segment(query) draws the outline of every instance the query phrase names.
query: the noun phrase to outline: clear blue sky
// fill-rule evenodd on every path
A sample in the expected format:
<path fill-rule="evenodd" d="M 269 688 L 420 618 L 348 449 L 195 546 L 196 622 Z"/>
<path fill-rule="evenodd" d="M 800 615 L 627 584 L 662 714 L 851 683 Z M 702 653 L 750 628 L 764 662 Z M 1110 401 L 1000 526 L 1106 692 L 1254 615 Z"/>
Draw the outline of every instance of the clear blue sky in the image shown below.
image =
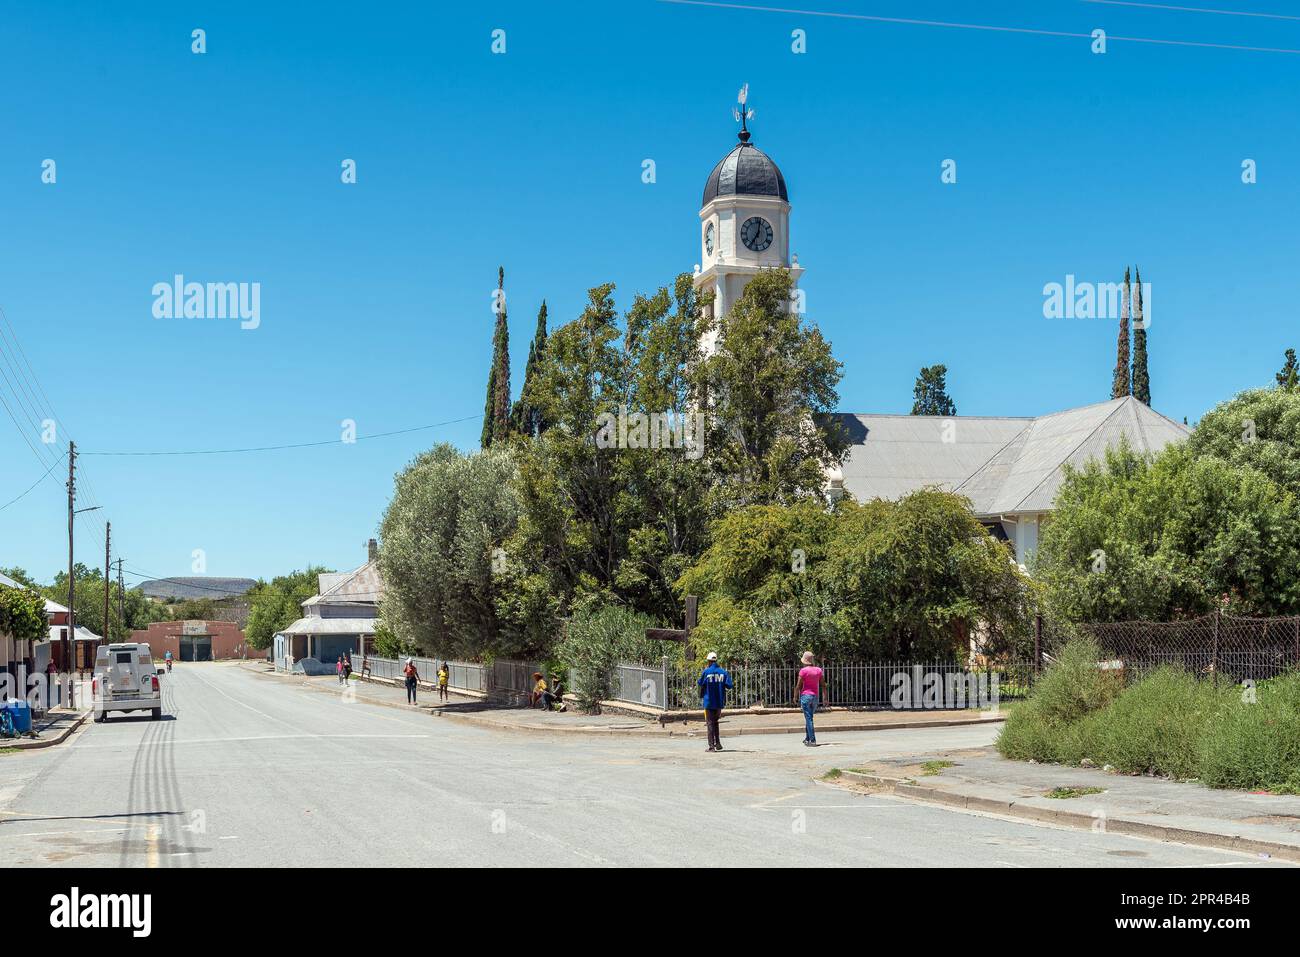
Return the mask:
<path fill-rule="evenodd" d="M 0 301 L 63 428 L 87 452 L 241 447 L 332 440 L 349 417 L 362 435 L 475 416 L 459 426 L 344 445 L 239 455 L 82 458 L 88 498 L 105 509 L 79 519 L 78 560 L 102 564 L 104 517 L 131 569 L 158 575 L 189 574 L 192 550 L 205 550 L 209 575 L 269 576 L 314 562 L 346 569 L 360 563 L 403 463 L 438 439 L 476 446 L 494 321 L 489 305 L 499 263 L 507 272 L 516 391 L 540 300 L 547 298 L 553 326 L 578 314 L 587 288 L 613 280 L 623 307 L 698 261 L 698 204 L 706 174 L 735 141 L 730 109 L 742 81 L 751 84 L 755 141 L 781 165 L 788 182 L 809 310 L 844 363 L 843 410 L 906 413 L 919 366 L 943 361 L 961 414 L 1030 415 L 1108 398 L 1115 339 L 1113 322 L 1043 319 L 1042 286 L 1072 273 L 1091 282 L 1117 280 L 1130 262 L 1155 286 L 1150 372 L 1156 409 L 1191 421 L 1238 389 L 1271 382 L 1285 348 L 1300 341 L 1295 313 L 1300 157 L 1295 111 L 1300 55 L 1114 41 L 1098 56 L 1085 39 L 622 0 L 619 4 L 11 4 L 0 37 Z M 1072 1 L 992 2 L 798 0 L 811 10 L 1215 43 L 1300 49 L 1300 22 Z M 19 564 L 46 580 L 67 563 L 62 466 L 18 504 L 0 511 L 0 565 Z M 261 282 L 261 325 L 153 319 L 151 287 L 179 272 L 194 280 Z M 0 409 L 0 505 L 46 471 Z M 1216 9 L 1287 12 L 1280 0 L 1214 0 Z M 342 159 L 358 161 L 358 185 L 339 183 Z M 1241 184 L 1242 159 L 1258 161 L 1258 185 Z M 958 184 L 940 184 L 940 163 L 957 160 Z M 190 53 L 193 28 L 207 30 L 208 53 Z M 58 184 L 40 183 L 43 159 L 57 160 Z M 506 29 L 507 54 L 490 53 L 492 29 Z M 791 53 L 792 29 L 807 30 L 807 54 Z M 644 158 L 656 160 L 657 183 L 640 182 Z"/>

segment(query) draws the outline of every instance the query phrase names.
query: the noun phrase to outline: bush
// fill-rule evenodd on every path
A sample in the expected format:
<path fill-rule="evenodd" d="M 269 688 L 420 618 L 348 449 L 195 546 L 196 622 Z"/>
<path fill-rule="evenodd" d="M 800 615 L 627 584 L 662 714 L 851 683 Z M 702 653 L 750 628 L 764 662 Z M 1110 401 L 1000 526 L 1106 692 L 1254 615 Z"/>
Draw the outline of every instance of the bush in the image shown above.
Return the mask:
<path fill-rule="evenodd" d="M 578 686 L 571 690 L 578 695 L 580 706 L 587 710 L 597 710 L 599 701 L 610 698 L 612 670 L 620 660 L 655 660 L 663 651 L 645 638 L 645 629 L 655 626 L 653 620 L 645 615 L 619 605 L 599 605 L 577 611 L 567 622 L 564 635 L 556 648 L 555 655 L 574 671 Z"/>
<path fill-rule="evenodd" d="M 1263 789 L 1284 793 L 1300 794 L 1300 672 L 1293 671 L 1283 676 L 1258 683 L 1252 701 L 1244 688 L 1233 688 L 1223 699 L 1208 725 L 1201 752 L 1200 778 L 1209 786 L 1222 788 Z"/>
<path fill-rule="evenodd" d="M 1097 666 L 1102 654 L 1095 642 L 1087 638 L 1076 638 L 1065 645 L 1058 659 L 1038 681 L 1028 699 L 1008 716 L 997 742 L 998 749 L 1004 756 L 1021 760 L 1066 761 L 1066 753 L 1076 749 L 1068 743 L 1074 724 L 1109 704 L 1118 694 L 1122 679 L 1118 673 L 1105 671 Z"/>
<path fill-rule="evenodd" d="M 1197 679 L 1195 675 L 1174 667 L 1161 667 L 1126 689 L 1107 707 L 1089 715 L 1075 725 L 1062 741 L 1061 758 L 1066 763 L 1079 764 L 1085 757 L 1100 765 L 1108 764 L 1125 773 L 1150 773 L 1185 779 L 1199 776 L 1201 748 L 1207 731 L 1222 701 L 1237 694 L 1230 686 L 1216 689 L 1212 682 Z"/>

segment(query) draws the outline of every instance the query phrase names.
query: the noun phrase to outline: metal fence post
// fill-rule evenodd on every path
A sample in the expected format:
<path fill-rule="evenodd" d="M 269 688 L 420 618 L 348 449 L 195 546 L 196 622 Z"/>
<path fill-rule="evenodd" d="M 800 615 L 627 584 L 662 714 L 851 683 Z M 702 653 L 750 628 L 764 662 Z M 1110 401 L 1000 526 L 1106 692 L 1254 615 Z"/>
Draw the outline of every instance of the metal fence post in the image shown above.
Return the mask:
<path fill-rule="evenodd" d="M 1213 628 L 1213 638 L 1212 661 L 1211 667 L 1213 676 L 1213 684 L 1217 689 L 1218 683 L 1218 674 L 1220 629 L 1221 611 L 1216 608 L 1215 612 Z"/>
<path fill-rule="evenodd" d="M 1041 673 L 1042 663 L 1042 630 L 1043 624 L 1041 612 L 1035 616 L 1034 663 L 1035 673 Z"/>

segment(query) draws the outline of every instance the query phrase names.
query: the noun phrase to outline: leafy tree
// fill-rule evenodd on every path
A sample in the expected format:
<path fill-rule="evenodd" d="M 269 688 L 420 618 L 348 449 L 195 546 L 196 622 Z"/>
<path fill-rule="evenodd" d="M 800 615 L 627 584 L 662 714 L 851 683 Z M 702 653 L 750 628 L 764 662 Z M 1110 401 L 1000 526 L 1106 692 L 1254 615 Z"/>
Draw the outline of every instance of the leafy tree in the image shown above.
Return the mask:
<path fill-rule="evenodd" d="M 1219 405 L 1203 416 L 1189 438 L 1188 447 L 1197 457 L 1212 456 L 1234 464 L 1256 469 L 1300 498 L 1300 392 L 1277 389 L 1247 390 Z"/>
<path fill-rule="evenodd" d="M 717 332 L 717 351 L 696 365 L 692 373 L 696 394 L 709 411 L 704 457 L 709 466 L 713 515 L 751 504 L 788 503 L 805 496 L 822 496 L 827 468 L 843 462 L 849 442 L 829 415 L 839 400 L 836 390 L 843 366 L 833 358 L 830 345 L 815 325 L 805 323 L 790 305 L 793 282 L 787 269 L 770 269 L 756 275 L 727 315 L 701 321 L 698 333 Z"/>
<path fill-rule="evenodd" d="M 493 343 L 493 355 L 487 390 L 481 446 L 487 448 L 497 441 L 503 441 L 508 438 L 510 426 L 510 379 L 507 310 L 503 287 L 504 281 L 504 268 L 499 266 L 499 285 L 495 302 L 497 315 Z"/>
<path fill-rule="evenodd" d="M 545 355 L 548 332 L 547 325 L 547 305 L 543 299 L 538 315 L 535 334 L 530 346 L 523 387 L 521 391 L 520 399 L 515 403 L 511 416 L 511 429 L 518 434 L 535 438 L 545 429 L 547 424 L 540 411 L 530 403 L 528 397 L 536 392 L 534 384 Z"/>
<path fill-rule="evenodd" d="M 1264 615 L 1293 614 L 1300 610 L 1300 519 L 1296 495 L 1259 470 L 1200 450 L 1193 443 L 1169 448 L 1153 458 L 1137 454 L 1124 445 L 1107 453 L 1104 463 L 1091 461 L 1081 470 L 1071 471 L 1058 494 L 1056 512 L 1044 528 L 1035 574 L 1045 585 L 1050 612 L 1068 621 L 1167 620 L 1204 614 L 1226 597 L 1230 608 L 1240 613 Z"/>
<path fill-rule="evenodd" d="M 1151 405 L 1150 383 L 1148 370 L 1147 335 L 1144 314 L 1142 284 L 1139 269 L 1135 275 L 1135 292 L 1133 338 L 1132 379 L 1132 394 L 1138 400 L 1149 406 Z"/>
<path fill-rule="evenodd" d="M 320 575 L 329 573 L 328 569 L 318 566 L 311 567 L 273 578 L 269 583 L 260 581 L 248 593 L 250 605 L 248 622 L 244 630 L 246 639 L 251 648 L 262 650 L 270 647 L 276 634 L 303 616 L 302 603 L 317 593 Z"/>
<path fill-rule="evenodd" d="M 846 499 L 829 511 L 807 501 L 788 506 L 753 507 L 728 515 L 714 526 L 713 543 L 678 585 L 704 596 L 696 647 L 714 647 L 732 660 L 792 660 L 796 652 L 810 647 L 830 658 L 965 658 L 972 633 L 981 638 L 984 652 L 995 653 L 1024 647 L 1036 597 L 1031 583 L 1012 561 L 1005 545 L 991 538 L 974 517 L 965 498 L 926 488 L 896 502 L 874 500 L 863 505 Z M 802 574 L 790 555 L 795 547 L 805 550 Z"/>
<path fill-rule="evenodd" d="M 1300 382 L 1300 370 L 1297 365 L 1296 349 L 1288 348 L 1285 352 L 1285 364 L 1275 376 L 1278 388 L 1287 391 L 1294 391 Z"/>
<path fill-rule="evenodd" d="M 1126 267 L 1124 281 L 1123 299 L 1117 345 L 1117 357 L 1113 377 L 1111 398 L 1121 398 L 1132 394 L 1130 358 L 1129 312 L 1131 297 L 1131 271 Z"/>
<path fill-rule="evenodd" d="M 382 520 L 380 565 L 386 587 L 381 616 L 398 641 L 431 653 L 472 657 L 530 652 L 525 637 L 497 613 L 497 598 L 508 571 L 503 552 L 496 551 L 516 529 L 519 508 L 514 479 L 516 468 L 513 454 L 504 446 L 465 456 L 446 443 L 419 456 L 396 477 L 394 495 Z"/>
<path fill-rule="evenodd" d="M 44 641 L 48 636 L 46 618 L 44 612 L 44 601 L 38 592 L 30 588 L 18 589 L 0 585 L 0 641 Z M 20 580 L 15 576 L 11 576 L 15 581 Z"/>
<path fill-rule="evenodd" d="M 40 586 L 32 576 L 24 569 L 17 566 L 11 567 L 0 567 L 0 574 L 9 578 L 28 588 L 39 590 Z"/>
<path fill-rule="evenodd" d="M 946 365 L 940 364 L 921 368 L 914 387 L 914 402 L 910 415 L 954 416 L 958 413 L 955 404 L 946 391 Z"/>

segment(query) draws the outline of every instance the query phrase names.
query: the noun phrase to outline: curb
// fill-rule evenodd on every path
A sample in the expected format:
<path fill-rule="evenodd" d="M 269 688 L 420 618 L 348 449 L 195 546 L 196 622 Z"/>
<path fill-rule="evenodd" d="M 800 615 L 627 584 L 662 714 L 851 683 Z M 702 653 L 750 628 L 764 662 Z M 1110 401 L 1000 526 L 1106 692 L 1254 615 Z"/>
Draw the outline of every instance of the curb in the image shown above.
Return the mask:
<path fill-rule="evenodd" d="M 895 795 L 923 802 L 1091 831 L 1096 822 L 1091 815 L 1073 811 L 1051 809 L 1022 804 L 1016 801 L 985 798 L 911 783 L 905 779 L 858 771 L 842 769 L 841 778 L 881 787 Z M 1267 856 L 1300 863 L 1300 845 L 1254 839 L 1239 835 L 1158 825 L 1130 819 L 1106 816 L 1105 832 L 1155 840 Z"/>
<path fill-rule="evenodd" d="M 47 740 L 32 740 L 20 741 L 9 744 L 0 744 L 0 749 L 12 748 L 19 751 L 36 750 L 54 746 L 60 744 L 82 725 L 90 712 L 86 711 L 81 713 L 55 737 Z"/>

